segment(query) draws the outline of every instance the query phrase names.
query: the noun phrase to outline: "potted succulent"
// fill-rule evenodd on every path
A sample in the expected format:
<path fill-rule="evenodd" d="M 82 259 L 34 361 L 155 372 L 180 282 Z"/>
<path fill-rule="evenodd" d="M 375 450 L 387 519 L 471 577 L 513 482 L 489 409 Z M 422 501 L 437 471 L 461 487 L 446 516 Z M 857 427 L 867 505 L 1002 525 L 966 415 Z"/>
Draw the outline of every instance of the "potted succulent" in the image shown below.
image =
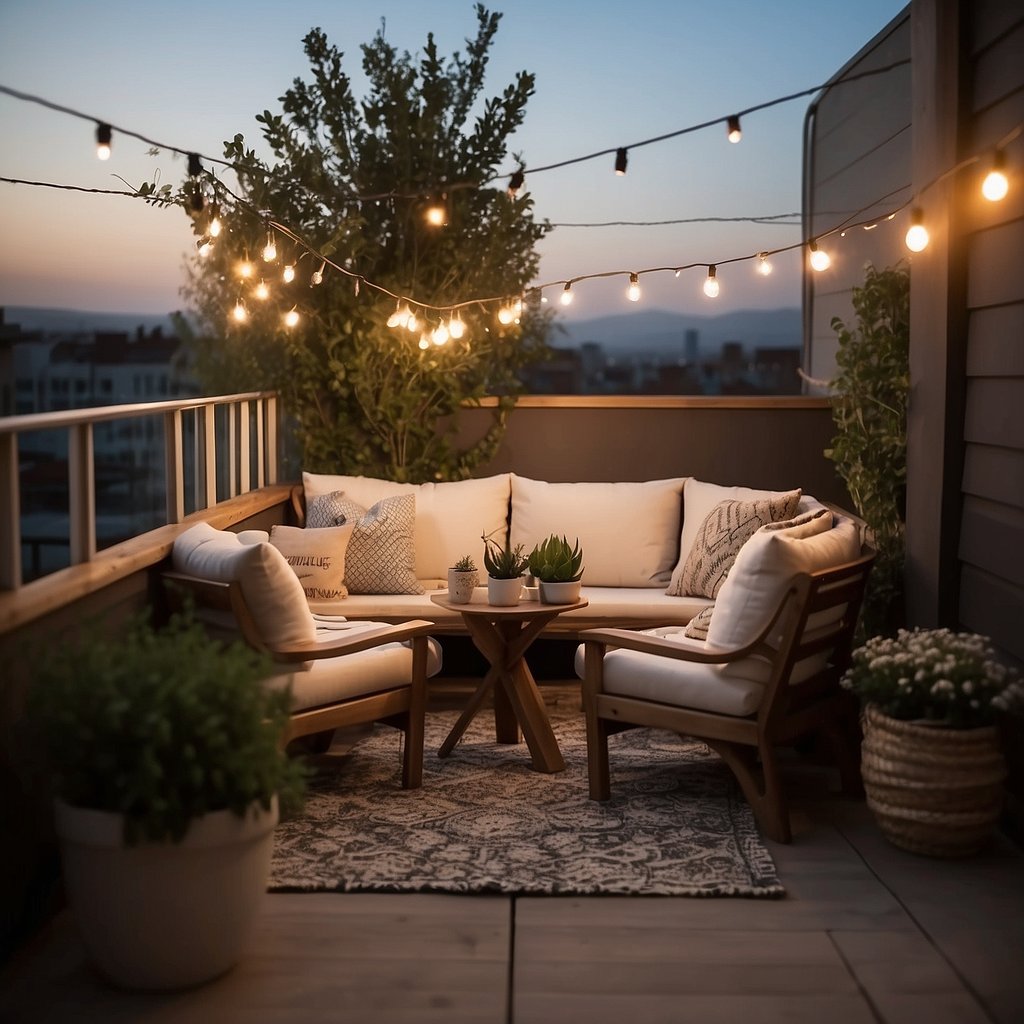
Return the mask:
<path fill-rule="evenodd" d="M 507 540 L 501 545 L 489 535 L 485 534 L 481 538 L 484 542 L 483 562 L 488 575 L 488 602 L 493 605 L 502 606 L 516 605 L 519 601 L 527 562 L 522 543 L 512 548 Z"/>
<path fill-rule="evenodd" d="M 1001 809 L 1006 769 L 995 721 L 997 709 L 1008 710 L 1020 697 L 1014 671 L 998 661 L 987 637 L 944 629 L 901 631 L 894 637 L 876 636 L 854 651 L 841 685 L 855 693 L 863 704 L 862 772 L 867 798 L 884 835 L 897 846 L 919 853 L 948 857 L 972 854 L 987 844 Z"/>
<path fill-rule="evenodd" d="M 581 583 L 583 554 L 577 537 L 574 545 L 570 546 L 566 537 L 553 534 L 533 549 L 528 558 L 529 571 L 539 582 L 540 601 L 547 604 L 570 603 L 579 599 Z"/>
<path fill-rule="evenodd" d="M 138 618 L 115 640 L 91 635 L 78 645 L 57 645 L 40 662 L 29 696 L 28 719 L 40 739 L 51 771 L 65 888 L 88 952 L 100 971 L 115 983 L 131 988 L 166 989 L 193 985 L 223 973 L 238 960 L 265 891 L 279 802 L 297 804 L 305 781 L 302 765 L 287 758 L 279 741 L 289 716 L 290 692 L 263 686 L 269 665 L 264 657 L 238 641 L 228 647 L 214 641 L 189 614 L 177 615 L 160 632 Z"/>
<path fill-rule="evenodd" d="M 473 558 L 469 555 L 465 555 L 457 561 L 455 565 L 448 569 L 448 588 L 449 600 L 455 604 L 465 604 L 470 603 L 473 593 L 479 582 L 479 574 Z"/>

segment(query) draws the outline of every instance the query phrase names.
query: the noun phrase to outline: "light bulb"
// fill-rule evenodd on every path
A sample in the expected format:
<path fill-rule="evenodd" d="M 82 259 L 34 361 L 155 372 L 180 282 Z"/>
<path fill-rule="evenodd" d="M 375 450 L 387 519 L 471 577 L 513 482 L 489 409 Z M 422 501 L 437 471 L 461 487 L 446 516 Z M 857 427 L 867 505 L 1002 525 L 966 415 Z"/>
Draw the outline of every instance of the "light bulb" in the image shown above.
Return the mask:
<path fill-rule="evenodd" d="M 223 225 L 218 215 L 214 213 L 210 221 L 208 231 L 209 235 L 214 238 L 218 238 L 221 233 Z"/>
<path fill-rule="evenodd" d="M 619 148 L 616 154 L 616 158 L 614 168 L 616 175 L 621 176 L 625 176 L 628 162 L 627 151 L 625 148 Z"/>
<path fill-rule="evenodd" d="M 264 280 L 261 279 L 259 283 L 254 290 L 254 294 L 257 299 L 263 301 L 269 298 L 270 292 L 269 288 Z"/>
<path fill-rule="evenodd" d="M 816 271 L 820 272 L 825 270 L 831 265 L 831 259 L 827 252 L 818 248 L 816 241 L 812 239 L 809 244 L 810 254 L 810 263 L 812 268 Z"/>
<path fill-rule="evenodd" d="M 929 234 L 923 223 L 923 212 L 920 207 L 914 207 L 911 215 L 912 223 L 905 236 L 905 243 L 908 249 L 913 252 L 921 252 L 926 248 L 929 242 Z"/>
<path fill-rule="evenodd" d="M 740 124 L 740 119 L 738 115 L 730 115 L 727 120 L 727 137 L 729 142 L 735 144 L 741 140 L 742 134 Z"/>
<path fill-rule="evenodd" d="M 291 283 L 295 278 L 296 274 L 294 265 L 288 263 L 283 269 L 282 276 L 284 283 Z"/>
<path fill-rule="evenodd" d="M 641 294 L 637 273 L 630 273 L 630 282 L 627 293 L 628 299 L 633 302 L 639 301 Z"/>
<path fill-rule="evenodd" d="M 405 325 L 407 329 L 410 333 L 415 333 L 419 328 L 420 324 L 418 318 L 410 311 L 407 319 Z"/>
<path fill-rule="evenodd" d="M 768 253 L 761 253 L 759 256 L 759 262 L 757 266 L 757 272 L 763 276 L 768 276 L 772 273 L 773 267 L 768 258 Z"/>
<path fill-rule="evenodd" d="M 252 263 L 245 257 L 237 266 L 237 272 L 239 277 L 246 279 L 252 277 L 254 270 Z"/>
<path fill-rule="evenodd" d="M 425 212 L 425 218 L 428 224 L 432 226 L 439 227 L 445 225 L 447 221 L 447 216 L 444 201 L 444 196 L 441 200 L 437 200 L 432 202 Z"/>
<path fill-rule="evenodd" d="M 396 308 L 387 320 L 387 326 L 392 328 L 397 327 L 405 327 L 408 323 L 411 313 L 408 306 L 404 306 L 396 305 Z"/>
<path fill-rule="evenodd" d="M 233 317 L 236 322 L 244 322 L 248 316 L 247 310 L 241 299 L 238 299 L 232 313 Z"/>
<path fill-rule="evenodd" d="M 703 290 L 705 295 L 710 298 L 714 298 L 719 295 L 720 287 L 716 274 L 716 269 L 715 265 L 711 265 L 708 271 L 708 275 L 703 284 Z"/>
<path fill-rule="evenodd" d="M 112 127 L 108 124 L 98 122 L 96 130 L 97 154 L 98 159 L 105 161 L 109 159 L 111 154 L 112 132 Z"/>
<path fill-rule="evenodd" d="M 316 286 L 322 283 L 324 276 L 324 272 L 326 265 L 326 260 L 322 260 L 320 267 L 311 275 L 311 286 Z"/>
<path fill-rule="evenodd" d="M 272 235 L 268 234 L 267 242 L 262 251 L 262 257 L 265 262 L 273 262 L 277 257 L 277 251 L 276 244 Z"/>
<path fill-rule="evenodd" d="M 503 325 L 507 325 L 511 324 L 514 318 L 514 313 L 511 307 L 507 306 L 503 306 L 498 310 L 497 317 L 499 322 Z"/>
<path fill-rule="evenodd" d="M 564 287 L 563 292 L 560 298 L 560 301 L 563 306 L 568 306 L 572 304 L 574 297 L 571 282 L 567 282 Z"/>
<path fill-rule="evenodd" d="M 441 346 L 447 343 L 450 336 L 448 328 L 442 323 L 435 328 L 431 334 L 431 340 L 435 346 Z"/>
<path fill-rule="evenodd" d="M 296 309 L 294 307 L 284 314 L 284 320 L 285 326 L 290 328 L 295 326 L 298 324 L 300 317 Z"/>
<path fill-rule="evenodd" d="M 463 321 L 456 316 L 449 321 L 448 328 L 451 338 L 458 340 L 462 338 L 465 334 L 466 326 Z"/>
<path fill-rule="evenodd" d="M 1005 157 L 1002 150 L 997 150 L 993 159 L 992 167 L 982 184 L 982 194 L 988 200 L 993 202 L 1002 200 L 1008 194 L 1008 180 L 1004 172 Z"/>
<path fill-rule="evenodd" d="M 515 198 L 519 190 L 524 185 L 524 170 L 521 168 L 514 171 L 510 177 L 507 192 L 509 198 Z"/>
<path fill-rule="evenodd" d="M 425 334 L 420 337 L 419 341 L 418 346 L 421 350 L 425 350 L 430 347 L 430 343 L 428 339 Z"/>

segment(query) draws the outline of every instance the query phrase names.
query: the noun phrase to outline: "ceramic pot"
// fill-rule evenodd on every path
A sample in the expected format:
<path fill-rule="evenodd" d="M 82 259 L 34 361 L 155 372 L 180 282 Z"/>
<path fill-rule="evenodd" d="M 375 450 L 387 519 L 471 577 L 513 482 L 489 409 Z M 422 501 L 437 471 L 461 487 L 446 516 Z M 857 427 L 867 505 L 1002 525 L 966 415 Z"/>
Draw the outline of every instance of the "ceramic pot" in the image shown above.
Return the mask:
<path fill-rule="evenodd" d="M 488 603 L 495 606 L 511 606 L 519 603 L 523 581 L 522 577 L 511 579 L 500 579 L 488 576 Z"/>
<path fill-rule="evenodd" d="M 64 879 L 72 912 L 92 961 L 109 980 L 125 988 L 155 990 L 193 986 L 224 973 L 239 960 L 266 891 L 278 805 L 275 797 L 268 812 L 253 804 L 243 819 L 228 810 L 212 812 L 193 821 L 182 840 L 126 846 L 123 840 L 123 817 L 118 813 L 74 807 L 56 800 L 56 829 L 61 847 Z"/>
<path fill-rule="evenodd" d="M 996 728 L 953 729 L 939 724 L 895 720 L 868 704 L 863 715 L 864 736 L 861 769 L 868 803 L 885 837 L 895 845 L 912 852 L 941 857 L 963 857 L 977 852 L 989 843 L 1003 803 L 1003 784 L 1007 773 Z"/>
<path fill-rule="evenodd" d="M 581 588 L 581 580 L 557 582 L 553 581 L 549 582 L 541 580 L 539 584 L 540 601 L 545 604 L 558 604 L 573 603 L 579 599 Z"/>
<path fill-rule="evenodd" d="M 474 590 L 479 582 L 479 575 L 477 570 L 459 570 L 451 568 L 448 571 L 448 590 L 449 600 L 454 604 L 467 604 L 471 602 Z"/>

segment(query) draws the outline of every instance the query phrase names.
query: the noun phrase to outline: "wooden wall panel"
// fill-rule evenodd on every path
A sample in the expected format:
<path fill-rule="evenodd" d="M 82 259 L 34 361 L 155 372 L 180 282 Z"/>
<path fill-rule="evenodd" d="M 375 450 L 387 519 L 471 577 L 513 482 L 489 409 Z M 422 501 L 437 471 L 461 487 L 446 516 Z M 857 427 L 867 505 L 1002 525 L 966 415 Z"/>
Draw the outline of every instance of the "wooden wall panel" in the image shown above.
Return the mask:
<path fill-rule="evenodd" d="M 975 443 L 967 445 L 962 488 L 964 495 L 982 497 L 1024 509 L 1024 451 Z"/>
<path fill-rule="evenodd" d="M 962 569 L 960 591 L 960 622 L 963 627 L 990 637 L 997 646 L 1017 660 L 1024 663 L 1024 631 L 1020 628 L 1024 619 L 1024 590 L 1020 587 L 991 576 L 969 565 L 965 565 Z"/>
<path fill-rule="evenodd" d="M 984 306 L 1015 302 L 1024 300 L 1024 277 L 1021 272 L 1024 261 L 1024 221 L 1015 220 L 973 235 L 968 242 L 968 306 L 973 309 Z"/>
<path fill-rule="evenodd" d="M 968 377 L 985 376 L 1024 376 L 1024 302 L 1010 305 L 977 310 L 971 314 L 968 339 L 967 372 Z"/>
<path fill-rule="evenodd" d="M 1021 407 L 1024 402 L 1024 378 L 974 378 L 967 381 L 967 401 L 964 428 L 964 439 L 968 442 L 1002 446 L 1017 449 L 1024 449 L 1024 414 Z"/>
<path fill-rule="evenodd" d="M 964 503 L 960 548 L 960 556 L 963 561 L 991 576 L 1019 587 L 1024 587 L 1024 546 L 1018 540 L 1024 533 L 1024 510 L 968 496 Z"/>

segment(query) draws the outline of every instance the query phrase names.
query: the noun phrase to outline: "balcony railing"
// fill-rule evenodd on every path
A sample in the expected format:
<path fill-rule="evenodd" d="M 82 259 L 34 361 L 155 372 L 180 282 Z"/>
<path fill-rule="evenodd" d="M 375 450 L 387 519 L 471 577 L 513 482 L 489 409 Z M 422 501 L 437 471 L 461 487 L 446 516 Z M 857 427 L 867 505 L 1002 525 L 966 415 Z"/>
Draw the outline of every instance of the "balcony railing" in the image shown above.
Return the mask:
<path fill-rule="evenodd" d="M 97 552 L 97 503 L 95 427 L 100 424 L 154 417 L 162 422 L 164 464 L 162 476 L 166 523 L 180 523 L 188 513 L 209 507 L 221 501 L 276 482 L 278 462 L 277 397 L 274 392 L 255 392 L 231 395 L 43 413 L 0 418 L 0 590 L 12 591 L 22 586 L 22 513 L 20 441 L 24 445 L 27 435 L 42 431 L 56 432 L 67 446 L 67 543 L 71 566 L 89 562 Z"/>

